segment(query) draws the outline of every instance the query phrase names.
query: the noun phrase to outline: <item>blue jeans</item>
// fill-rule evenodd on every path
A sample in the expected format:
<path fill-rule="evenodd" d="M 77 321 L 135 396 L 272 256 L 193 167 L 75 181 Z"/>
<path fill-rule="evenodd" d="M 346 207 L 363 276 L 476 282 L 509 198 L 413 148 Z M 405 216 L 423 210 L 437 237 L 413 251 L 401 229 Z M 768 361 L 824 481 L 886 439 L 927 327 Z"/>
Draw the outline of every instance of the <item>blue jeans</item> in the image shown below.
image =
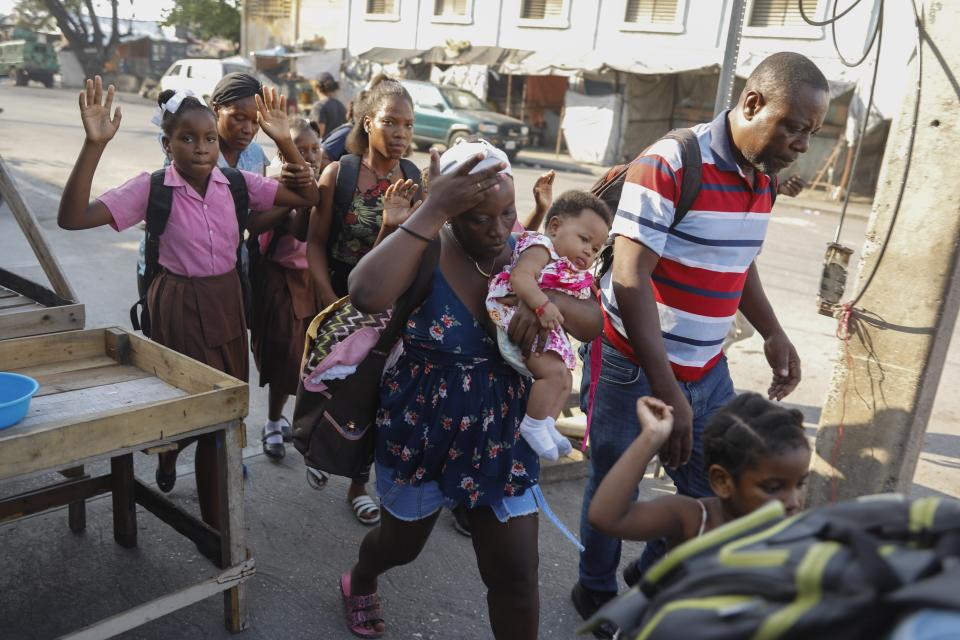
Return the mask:
<path fill-rule="evenodd" d="M 640 428 L 636 413 L 636 401 L 639 397 L 652 394 L 651 387 L 643 371 L 615 348 L 603 340 L 601 371 L 595 396 L 590 435 L 589 474 L 582 505 L 580 535 L 585 549 L 580 555 L 579 578 L 584 587 L 597 591 L 616 592 L 618 587 L 616 574 L 621 554 L 621 541 L 598 532 L 588 524 L 587 515 L 593 495 L 607 473 L 639 434 Z M 679 384 L 693 410 L 693 449 L 689 463 L 676 470 L 665 469 L 673 480 L 679 494 L 697 497 L 712 495 L 704 467 L 702 432 L 710 416 L 735 396 L 725 355 L 700 381 Z M 586 413 L 589 394 L 590 344 L 581 348 L 584 365 L 580 394 L 581 407 Z M 645 570 L 666 552 L 664 540 L 648 542 L 641 560 L 641 568 Z"/>

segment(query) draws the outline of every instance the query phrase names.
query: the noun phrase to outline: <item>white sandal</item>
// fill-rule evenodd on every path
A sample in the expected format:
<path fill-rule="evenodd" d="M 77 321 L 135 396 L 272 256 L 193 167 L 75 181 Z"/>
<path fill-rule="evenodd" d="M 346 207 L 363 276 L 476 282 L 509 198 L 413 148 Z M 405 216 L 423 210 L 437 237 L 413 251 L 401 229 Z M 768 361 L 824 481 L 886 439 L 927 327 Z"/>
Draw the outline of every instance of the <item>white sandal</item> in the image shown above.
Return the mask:
<path fill-rule="evenodd" d="M 368 494 L 363 494 L 350 501 L 352 507 L 356 517 L 362 524 L 370 526 L 377 525 L 380 521 L 380 511 L 376 502 Z"/>

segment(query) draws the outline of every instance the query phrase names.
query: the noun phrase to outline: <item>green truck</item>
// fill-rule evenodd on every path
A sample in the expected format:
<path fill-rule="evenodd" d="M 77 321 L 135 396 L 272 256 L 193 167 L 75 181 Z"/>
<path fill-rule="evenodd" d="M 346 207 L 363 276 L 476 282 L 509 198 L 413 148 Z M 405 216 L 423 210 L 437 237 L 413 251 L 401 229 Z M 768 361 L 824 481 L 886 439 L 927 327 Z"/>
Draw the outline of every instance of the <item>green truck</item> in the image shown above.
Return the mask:
<path fill-rule="evenodd" d="M 0 73 L 7 73 L 11 81 L 18 86 L 25 86 L 31 79 L 41 82 L 48 88 L 53 86 L 54 74 L 59 71 L 58 55 L 52 46 L 38 39 L 37 34 L 27 30 L 18 29 L 13 32 L 14 39 L 0 43 Z"/>

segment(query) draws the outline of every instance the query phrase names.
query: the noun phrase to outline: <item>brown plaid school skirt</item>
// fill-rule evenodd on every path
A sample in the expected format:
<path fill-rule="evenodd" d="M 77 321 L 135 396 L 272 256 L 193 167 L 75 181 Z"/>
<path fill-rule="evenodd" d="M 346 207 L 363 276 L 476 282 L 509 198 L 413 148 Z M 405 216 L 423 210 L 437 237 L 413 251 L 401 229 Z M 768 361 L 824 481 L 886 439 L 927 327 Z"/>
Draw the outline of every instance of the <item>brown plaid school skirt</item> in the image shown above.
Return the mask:
<path fill-rule="evenodd" d="M 260 387 L 269 384 L 274 388 L 292 396 L 296 393 L 300 376 L 300 369 L 307 327 L 322 307 L 319 295 L 308 269 L 288 269 L 268 260 L 265 267 L 264 283 L 254 302 L 253 318 L 251 330 L 251 343 L 255 362 L 258 369 Z"/>
<path fill-rule="evenodd" d="M 148 292 L 148 304 L 150 311 L 152 340 L 246 382 L 249 376 L 249 364 L 247 330 L 244 314 L 242 289 L 237 271 L 232 270 L 222 275 L 206 277 L 190 278 L 163 271 L 154 279 Z"/>

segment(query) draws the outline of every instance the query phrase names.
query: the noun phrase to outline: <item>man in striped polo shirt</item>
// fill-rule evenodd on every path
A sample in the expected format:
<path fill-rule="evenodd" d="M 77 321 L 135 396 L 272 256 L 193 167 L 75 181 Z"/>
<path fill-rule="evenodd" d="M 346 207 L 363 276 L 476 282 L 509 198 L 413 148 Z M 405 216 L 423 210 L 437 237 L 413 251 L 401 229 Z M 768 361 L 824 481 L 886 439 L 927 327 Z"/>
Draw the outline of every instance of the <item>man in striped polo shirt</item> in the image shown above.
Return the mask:
<path fill-rule="evenodd" d="M 791 392 L 800 381 L 800 361 L 763 291 L 755 260 L 762 246 L 772 208 L 774 176 L 807 150 L 809 139 L 822 125 L 830 97 L 827 81 L 813 62 L 796 53 L 777 53 L 764 60 L 750 76 L 736 106 L 713 121 L 693 127 L 702 155 L 702 178 L 698 195 L 683 221 L 672 228 L 684 168 L 679 143 L 669 138 L 656 142 L 630 165 L 611 232 L 615 239 L 613 266 L 600 283 L 605 322 L 600 369 L 592 407 L 590 473 L 582 508 L 580 579 L 572 595 L 580 615 L 590 614 L 617 591 L 616 571 L 620 560 L 620 541 L 596 532 L 586 520 L 593 494 L 604 476 L 640 432 L 635 407 L 638 396 L 654 395 L 673 407 L 675 426 L 660 456 L 680 493 L 697 497 L 712 494 L 703 465 L 700 435 L 709 417 L 735 395 L 722 344 L 738 308 L 764 338 L 764 352 L 773 373 L 769 396 L 779 400 Z M 642 570 L 665 552 L 663 543 L 649 543 L 640 564 Z M 585 406 L 589 395 L 590 373 L 587 351 L 580 398 Z"/>

